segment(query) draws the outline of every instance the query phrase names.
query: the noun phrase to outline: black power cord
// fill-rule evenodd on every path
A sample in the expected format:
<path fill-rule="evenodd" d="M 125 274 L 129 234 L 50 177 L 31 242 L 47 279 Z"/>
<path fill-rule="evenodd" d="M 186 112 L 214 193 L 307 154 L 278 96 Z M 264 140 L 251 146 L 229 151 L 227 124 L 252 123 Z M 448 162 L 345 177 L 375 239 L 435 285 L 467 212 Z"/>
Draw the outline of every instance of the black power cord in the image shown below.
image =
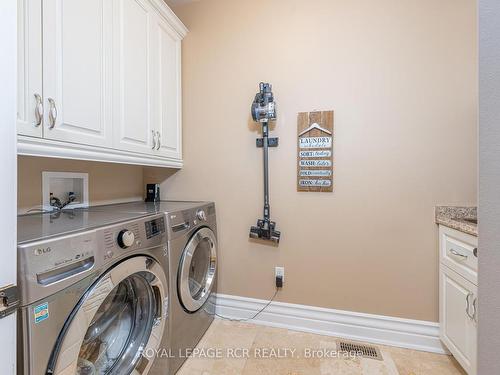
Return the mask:
<path fill-rule="evenodd" d="M 250 318 L 240 319 L 236 319 L 223 316 L 216 313 L 215 314 L 216 316 L 225 320 L 238 322 L 242 322 L 249 321 L 254 319 L 260 314 L 272 303 L 278 292 L 280 288 L 278 287 L 277 287 L 275 292 L 271 299 L 265 306 L 251 317 Z"/>

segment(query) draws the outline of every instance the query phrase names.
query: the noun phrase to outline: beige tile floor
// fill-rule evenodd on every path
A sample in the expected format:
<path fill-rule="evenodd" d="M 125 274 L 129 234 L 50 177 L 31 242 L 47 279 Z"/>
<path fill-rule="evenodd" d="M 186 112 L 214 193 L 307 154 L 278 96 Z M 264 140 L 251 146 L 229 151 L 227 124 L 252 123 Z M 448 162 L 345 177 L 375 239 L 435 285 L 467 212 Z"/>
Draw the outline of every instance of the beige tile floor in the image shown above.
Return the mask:
<path fill-rule="evenodd" d="M 466 375 L 452 356 L 441 355 L 379 345 L 383 361 L 358 357 L 318 358 L 323 353 L 335 353 L 337 339 L 334 337 L 318 335 L 262 326 L 246 323 L 215 320 L 197 347 L 197 355 L 187 360 L 176 375 L 374 375 Z"/>

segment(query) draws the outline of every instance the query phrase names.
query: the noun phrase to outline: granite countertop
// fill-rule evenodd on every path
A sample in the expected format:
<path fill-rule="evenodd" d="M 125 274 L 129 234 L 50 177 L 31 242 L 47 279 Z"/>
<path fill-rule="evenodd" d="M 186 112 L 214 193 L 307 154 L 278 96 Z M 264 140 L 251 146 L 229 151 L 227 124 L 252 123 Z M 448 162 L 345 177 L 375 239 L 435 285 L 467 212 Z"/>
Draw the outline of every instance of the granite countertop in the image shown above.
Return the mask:
<path fill-rule="evenodd" d="M 435 211 L 435 220 L 437 224 L 443 225 L 474 236 L 478 236 L 477 211 L 477 207 L 442 206 L 436 206 Z"/>

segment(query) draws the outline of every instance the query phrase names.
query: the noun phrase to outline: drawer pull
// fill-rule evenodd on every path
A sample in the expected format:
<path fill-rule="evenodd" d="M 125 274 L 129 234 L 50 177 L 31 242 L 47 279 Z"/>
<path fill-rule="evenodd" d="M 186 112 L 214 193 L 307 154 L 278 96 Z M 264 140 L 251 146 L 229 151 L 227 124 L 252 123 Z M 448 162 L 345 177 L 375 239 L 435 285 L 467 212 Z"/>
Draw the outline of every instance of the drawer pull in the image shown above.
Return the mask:
<path fill-rule="evenodd" d="M 477 259 L 478 255 L 478 248 L 477 247 L 473 249 L 473 254 Z"/>
<path fill-rule="evenodd" d="M 477 324 L 477 298 L 474 298 L 473 304 L 472 304 L 474 309 L 473 312 L 473 319 Z"/>
<path fill-rule="evenodd" d="M 177 232 L 188 229 L 190 227 L 190 223 L 189 222 L 186 222 L 172 226 L 172 230 L 173 232 Z"/>
<path fill-rule="evenodd" d="M 66 279 L 79 274 L 83 272 L 87 271 L 93 268 L 95 262 L 95 258 L 93 256 L 88 258 L 69 265 L 63 266 L 54 270 L 36 274 L 38 283 L 45 286 L 53 284 L 64 279 Z"/>
<path fill-rule="evenodd" d="M 43 104 L 43 102 L 41 96 L 38 94 L 36 93 L 34 94 L 36 103 L 35 112 L 35 116 L 36 120 L 35 123 L 35 127 L 37 127 L 41 125 L 44 113 Z"/>
<path fill-rule="evenodd" d="M 156 148 L 156 133 L 153 129 L 152 131 L 152 149 L 155 150 Z"/>
<path fill-rule="evenodd" d="M 459 257 L 463 259 L 467 259 L 468 257 L 469 256 L 460 253 L 453 249 L 450 249 L 449 252 L 453 255 Z"/>
<path fill-rule="evenodd" d="M 469 298 L 473 296 L 473 293 L 469 292 L 466 298 L 466 313 L 469 318 L 469 319 L 473 320 L 474 319 L 474 315 L 471 316 L 469 312 L 470 308 L 470 305 Z"/>
<path fill-rule="evenodd" d="M 58 114 L 57 109 L 55 102 L 52 98 L 48 98 L 48 102 L 50 106 L 49 109 L 49 129 L 53 129 L 55 127 Z"/>

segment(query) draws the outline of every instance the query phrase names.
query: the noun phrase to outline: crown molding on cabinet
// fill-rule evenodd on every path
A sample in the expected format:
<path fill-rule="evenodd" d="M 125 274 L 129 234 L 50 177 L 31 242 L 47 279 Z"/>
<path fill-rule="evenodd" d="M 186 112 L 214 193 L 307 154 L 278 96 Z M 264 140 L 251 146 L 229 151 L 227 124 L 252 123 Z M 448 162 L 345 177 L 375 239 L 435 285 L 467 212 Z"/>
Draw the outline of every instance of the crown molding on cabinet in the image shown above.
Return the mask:
<path fill-rule="evenodd" d="M 175 30 L 179 35 L 182 39 L 186 36 L 188 32 L 187 28 L 171 9 L 163 0 L 149 0 L 150 2 L 156 9 L 169 23 Z"/>

